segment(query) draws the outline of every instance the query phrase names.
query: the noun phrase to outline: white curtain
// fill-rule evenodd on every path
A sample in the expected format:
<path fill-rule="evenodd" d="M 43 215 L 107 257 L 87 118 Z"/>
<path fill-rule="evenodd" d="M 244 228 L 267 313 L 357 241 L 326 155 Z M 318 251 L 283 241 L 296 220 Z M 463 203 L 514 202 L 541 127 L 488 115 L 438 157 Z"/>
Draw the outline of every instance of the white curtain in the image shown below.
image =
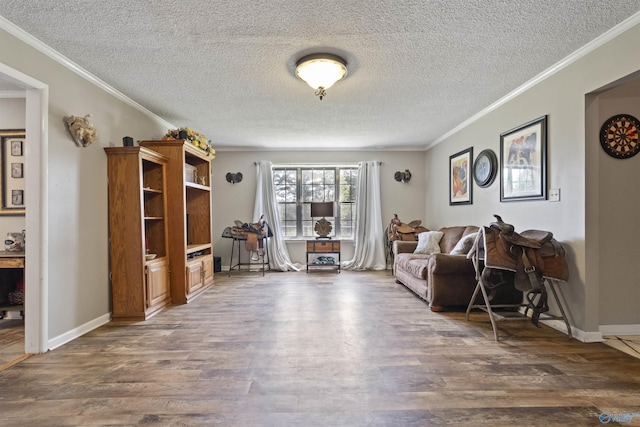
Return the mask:
<path fill-rule="evenodd" d="M 256 164 L 257 178 L 256 196 L 255 200 L 253 217 L 257 219 L 263 214 L 267 223 L 273 234 L 273 236 L 267 239 L 267 247 L 270 264 L 275 270 L 286 271 L 292 270 L 299 271 L 301 267 L 291 262 L 285 240 L 280 232 L 280 220 L 276 200 L 272 174 L 272 163 L 269 161 L 261 161 Z"/>
<path fill-rule="evenodd" d="M 358 178 L 355 241 L 355 250 L 353 259 L 342 263 L 343 268 L 350 270 L 386 270 L 386 260 L 384 244 L 384 237 L 381 209 L 380 186 L 380 164 L 376 161 L 359 162 L 360 168 Z"/>

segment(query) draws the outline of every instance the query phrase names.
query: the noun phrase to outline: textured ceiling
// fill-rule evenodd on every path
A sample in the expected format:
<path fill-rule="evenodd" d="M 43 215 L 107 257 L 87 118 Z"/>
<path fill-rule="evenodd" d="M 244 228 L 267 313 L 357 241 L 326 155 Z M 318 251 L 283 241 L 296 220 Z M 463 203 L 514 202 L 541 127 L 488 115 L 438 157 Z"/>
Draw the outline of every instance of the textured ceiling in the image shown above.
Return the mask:
<path fill-rule="evenodd" d="M 184 0 L 180 1 L 132 0 L 87 1 L 0 0 L 0 15 L 143 106 L 177 126 L 189 126 L 206 134 L 218 149 L 378 149 L 422 149 L 469 118 L 640 10 L 640 0 L 628 1 L 581 0 L 445 0 L 441 1 L 323 0 Z M 330 89 L 324 100 L 320 102 L 309 87 L 293 75 L 295 61 L 303 55 L 323 51 L 339 54 L 347 60 L 350 75 Z"/>

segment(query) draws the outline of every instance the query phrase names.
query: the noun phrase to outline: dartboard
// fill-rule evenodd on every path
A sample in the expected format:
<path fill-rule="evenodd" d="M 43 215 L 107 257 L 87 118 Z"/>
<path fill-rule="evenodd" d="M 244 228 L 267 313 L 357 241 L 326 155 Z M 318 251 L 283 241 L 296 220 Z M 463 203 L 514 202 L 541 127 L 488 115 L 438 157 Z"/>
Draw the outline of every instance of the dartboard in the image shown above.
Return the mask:
<path fill-rule="evenodd" d="M 614 116 L 607 120 L 603 125 L 600 132 L 600 142 L 602 147 L 606 153 L 615 158 L 623 159 L 632 157 L 640 151 L 640 144 L 638 132 L 640 131 L 640 121 L 633 116 L 624 114 Z"/>

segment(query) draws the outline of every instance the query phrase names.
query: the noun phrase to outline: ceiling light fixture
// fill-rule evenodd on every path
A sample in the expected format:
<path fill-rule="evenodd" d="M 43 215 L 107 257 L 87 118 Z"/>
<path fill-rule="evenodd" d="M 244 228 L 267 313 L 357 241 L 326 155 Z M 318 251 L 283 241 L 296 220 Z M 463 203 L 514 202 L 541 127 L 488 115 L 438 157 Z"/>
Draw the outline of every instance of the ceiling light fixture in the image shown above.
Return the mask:
<path fill-rule="evenodd" d="M 338 81 L 344 78 L 347 74 L 346 62 L 343 58 L 331 54 L 321 53 L 319 54 L 313 54 L 302 57 L 296 64 L 296 76 L 305 82 L 315 90 L 315 94 L 322 100 L 326 94 L 326 90 Z"/>

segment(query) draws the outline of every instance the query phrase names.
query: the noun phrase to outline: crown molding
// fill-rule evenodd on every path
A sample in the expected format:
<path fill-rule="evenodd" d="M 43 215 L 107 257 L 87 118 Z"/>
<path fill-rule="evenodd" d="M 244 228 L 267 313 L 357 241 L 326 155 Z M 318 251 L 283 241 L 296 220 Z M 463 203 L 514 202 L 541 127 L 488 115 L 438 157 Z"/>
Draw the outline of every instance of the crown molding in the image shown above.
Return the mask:
<path fill-rule="evenodd" d="M 0 15 L 0 28 L 6 31 L 13 36 L 47 56 L 96 86 L 123 102 L 132 107 L 168 128 L 174 128 L 175 126 L 133 100 L 66 57 Z"/>
<path fill-rule="evenodd" d="M 608 31 L 604 33 L 552 66 L 539 74 L 513 91 L 506 95 L 433 141 L 425 146 L 425 150 L 429 150 L 458 132 L 487 115 L 548 78 L 612 40 L 633 27 L 640 24 L 640 12 L 638 12 Z"/>

